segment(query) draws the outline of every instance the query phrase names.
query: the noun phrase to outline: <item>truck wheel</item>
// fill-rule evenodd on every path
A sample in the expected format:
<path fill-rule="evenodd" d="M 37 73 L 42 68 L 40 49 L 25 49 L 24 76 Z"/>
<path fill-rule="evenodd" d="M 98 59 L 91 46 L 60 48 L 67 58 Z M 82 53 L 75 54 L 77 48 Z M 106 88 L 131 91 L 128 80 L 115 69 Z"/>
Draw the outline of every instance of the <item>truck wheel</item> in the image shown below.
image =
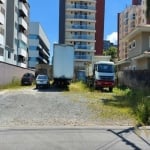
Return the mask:
<path fill-rule="evenodd" d="M 112 92 L 113 88 L 111 87 L 109 87 L 109 92 Z"/>
<path fill-rule="evenodd" d="M 39 88 L 37 84 L 36 87 L 37 90 Z"/>

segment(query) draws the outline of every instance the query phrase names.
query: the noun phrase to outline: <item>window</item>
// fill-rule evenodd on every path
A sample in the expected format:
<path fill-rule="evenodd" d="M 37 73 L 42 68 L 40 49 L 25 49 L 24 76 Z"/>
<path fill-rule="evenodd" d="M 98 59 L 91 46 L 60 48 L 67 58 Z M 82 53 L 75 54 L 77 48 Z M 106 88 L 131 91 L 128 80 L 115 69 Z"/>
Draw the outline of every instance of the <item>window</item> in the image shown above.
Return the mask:
<path fill-rule="evenodd" d="M 0 56 L 3 56 L 4 54 L 4 49 L 0 47 Z"/>
<path fill-rule="evenodd" d="M 8 58 L 10 59 L 11 58 L 11 54 L 8 50 Z"/>
<path fill-rule="evenodd" d="M 129 43 L 128 48 L 130 51 L 132 48 L 132 47 L 131 43 Z"/>
<path fill-rule="evenodd" d="M 136 43 L 135 39 L 132 43 L 132 48 L 135 48 L 136 47 Z"/>

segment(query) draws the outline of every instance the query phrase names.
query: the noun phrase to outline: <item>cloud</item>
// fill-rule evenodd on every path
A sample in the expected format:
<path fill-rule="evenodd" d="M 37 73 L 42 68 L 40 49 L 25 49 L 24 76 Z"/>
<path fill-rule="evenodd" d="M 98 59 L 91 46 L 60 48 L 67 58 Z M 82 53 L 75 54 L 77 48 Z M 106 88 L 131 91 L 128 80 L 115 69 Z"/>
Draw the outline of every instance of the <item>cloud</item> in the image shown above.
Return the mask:
<path fill-rule="evenodd" d="M 114 32 L 109 35 L 107 35 L 106 40 L 108 40 L 113 43 L 116 44 L 117 44 L 118 33 L 116 32 Z"/>

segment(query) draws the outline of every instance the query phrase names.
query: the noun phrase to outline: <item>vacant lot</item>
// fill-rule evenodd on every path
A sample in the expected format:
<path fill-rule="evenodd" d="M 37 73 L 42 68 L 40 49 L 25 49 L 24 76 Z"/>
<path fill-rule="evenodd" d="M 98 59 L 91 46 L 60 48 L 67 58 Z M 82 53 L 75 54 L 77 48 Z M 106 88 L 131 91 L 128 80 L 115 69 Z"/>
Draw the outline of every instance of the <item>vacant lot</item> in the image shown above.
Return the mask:
<path fill-rule="evenodd" d="M 99 90 L 97 95 L 95 92 L 88 92 L 84 91 L 82 92 L 77 90 L 63 91 L 56 89 L 51 88 L 51 89 L 36 90 L 34 87 L 24 88 L 17 90 L 6 90 L 0 92 L 0 127 L 31 127 L 36 126 L 34 127 L 45 126 L 87 126 L 110 125 L 132 125 L 135 123 L 132 116 L 130 116 L 130 113 L 123 112 L 118 109 L 108 109 L 104 104 L 107 100 L 113 93 L 106 93 L 108 92 L 100 93 Z"/>

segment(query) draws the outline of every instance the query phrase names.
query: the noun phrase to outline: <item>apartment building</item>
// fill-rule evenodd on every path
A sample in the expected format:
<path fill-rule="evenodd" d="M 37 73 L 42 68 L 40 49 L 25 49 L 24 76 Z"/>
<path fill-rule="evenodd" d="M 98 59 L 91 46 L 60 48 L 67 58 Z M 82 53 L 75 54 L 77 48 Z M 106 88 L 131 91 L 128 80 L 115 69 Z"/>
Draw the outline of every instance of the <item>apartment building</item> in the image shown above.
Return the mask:
<path fill-rule="evenodd" d="M 25 68 L 27 68 L 28 64 L 27 65 L 28 59 L 28 39 L 29 21 L 29 8 L 28 0 L 7 0 L 7 6 L 6 25 L 6 53 L 5 62 Z"/>
<path fill-rule="evenodd" d="M 146 24 L 146 18 L 145 13 L 142 12 L 145 12 L 145 8 L 142 4 L 142 1 L 133 0 L 133 1 L 132 5 L 127 8 L 121 13 L 120 13 L 118 18 L 119 22 L 118 27 L 119 32 L 117 33 L 119 33 L 118 37 L 119 37 L 118 41 L 119 45 L 119 59 L 127 59 L 128 57 L 128 48 L 129 46 L 127 41 L 123 40 L 124 38 L 125 37 L 134 30 L 137 26 Z"/>
<path fill-rule="evenodd" d="M 30 22 L 29 39 L 29 52 L 28 67 L 34 69 L 35 69 L 36 65 L 39 64 L 49 64 L 50 52 L 49 54 L 50 48 L 50 43 L 47 36 L 44 31 L 41 25 L 37 22 Z"/>
<path fill-rule="evenodd" d="M 119 47 L 118 54 L 120 61 L 120 63 L 124 65 L 124 68 L 129 69 L 133 68 L 136 69 L 146 69 L 150 68 L 150 53 L 149 55 L 150 47 L 150 26 L 149 21 L 146 17 L 146 8 L 147 8 L 146 4 L 146 0 L 133 0 L 132 3 L 132 5 L 125 9 L 123 12 L 119 13 L 118 18 L 118 39 Z"/>
<path fill-rule="evenodd" d="M 75 49 L 75 57 L 74 55 L 75 63 L 75 69 L 80 70 L 84 70 L 85 68 L 85 64 L 91 62 L 92 60 L 92 56 L 97 55 L 102 55 L 103 47 L 103 43 L 104 13 L 104 7 L 105 1 L 103 0 L 60 0 L 59 23 L 59 43 L 64 44 L 70 44 L 74 45 Z"/>
<path fill-rule="evenodd" d="M 6 0 L 0 0 L 0 61 L 3 61 L 4 63 L 5 59 L 5 42 L 6 36 L 5 38 L 6 34 Z"/>

